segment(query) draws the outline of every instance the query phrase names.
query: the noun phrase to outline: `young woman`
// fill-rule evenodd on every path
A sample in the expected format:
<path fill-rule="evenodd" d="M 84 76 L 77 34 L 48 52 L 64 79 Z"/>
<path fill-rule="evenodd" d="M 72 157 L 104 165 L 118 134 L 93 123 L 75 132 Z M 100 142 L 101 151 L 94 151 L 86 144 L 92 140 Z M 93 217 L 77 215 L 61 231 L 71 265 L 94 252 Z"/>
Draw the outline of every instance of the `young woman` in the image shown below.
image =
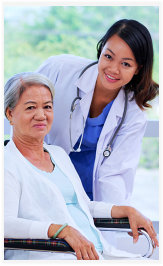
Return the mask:
<path fill-rule="evenodd" d="M 146 126 L 146 115 L 144 110 L 150 106 L 148 102 L 156 96 L 158 92 L 158 85 L 152 79 L 153 57 L 153 51 L 152 40 L 149 32 L 145 26 L 134 20 L 123 19 L 114 23 L 97 45 L 97 62 L 88 59 L 70 55 L 64 55 L 52 56 L 43 63 L 37 71 L 45 75 L 52 81 L 55 86 L 54 113 L 54 122 L 50 131 L 44 139 L 49 144 L 55 144 L 61 146 L 69 155 L 79 175 L 85 190 L 91 200 L 110 202 L 118 204 L 128 203 L 133 190 L 134 177 L 140 154 L 142 140 Z M 116 132 L 119 126 L 121 128 Z"/>

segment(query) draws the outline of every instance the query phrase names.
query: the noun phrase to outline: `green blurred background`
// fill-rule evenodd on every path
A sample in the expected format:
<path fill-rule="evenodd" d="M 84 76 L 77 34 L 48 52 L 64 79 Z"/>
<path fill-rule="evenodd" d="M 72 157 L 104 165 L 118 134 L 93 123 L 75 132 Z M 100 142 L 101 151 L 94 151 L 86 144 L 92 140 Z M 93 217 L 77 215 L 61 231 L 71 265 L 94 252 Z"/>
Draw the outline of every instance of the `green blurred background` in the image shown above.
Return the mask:
<path fill-rule="evenodd" d="M 41 63 L 50 56 L 65 53 L 73 54 L 97 60 L 96 59 L 96 44 L 114 22 L 122 18 L 135 19 L 144 24 L 149 30 L 153 39 L 154 51 L 154 66 L 153 77 L 155 81 L 159 82 L 159 8 L 156 6 L 22 6 L 6 6 L 4 10 L 4 76 L 5 82 L 11 76 L 16 73 L 24 71 L 32 71 L 38 68 Z M 143 140 L 143 148 L 139 166 L 149 168 L 158 168 L 158 138 L 147 138 Z M 149 119 L 158 119 L 158 98 L 152 102 L 153 108 L 147 112 Z"/>

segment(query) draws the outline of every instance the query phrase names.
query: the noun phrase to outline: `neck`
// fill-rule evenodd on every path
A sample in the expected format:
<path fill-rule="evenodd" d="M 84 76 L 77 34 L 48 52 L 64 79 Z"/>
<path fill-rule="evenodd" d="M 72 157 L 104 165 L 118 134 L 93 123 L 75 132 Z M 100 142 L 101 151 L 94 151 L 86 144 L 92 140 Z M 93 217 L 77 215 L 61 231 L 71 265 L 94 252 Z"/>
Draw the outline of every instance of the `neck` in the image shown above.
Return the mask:
<path fill-rule="evenodd" d="M 115 99 L 119 92 L 119 90 L 122 88 L 120 88 L 113 90 L 113 89 L 111 90 L 104 88 L 101 86 L 100 85 L 98 79 L 97 79 L 96 83 L 93 97 L 98 98 L 99 98 L 101 102 L 103 102 L 107 104 L 113 100 Z"/>
<path fill-rule="evenodd" d="M 22 154 L 25 157 L 32 157 L 39 158 L 41 159 L 44 155 L 43 144 L 43 140 L 38 140 L 29 138 L 21 138 L 13 135 L 13 140 L 15 144 L 18 149 Z"/>

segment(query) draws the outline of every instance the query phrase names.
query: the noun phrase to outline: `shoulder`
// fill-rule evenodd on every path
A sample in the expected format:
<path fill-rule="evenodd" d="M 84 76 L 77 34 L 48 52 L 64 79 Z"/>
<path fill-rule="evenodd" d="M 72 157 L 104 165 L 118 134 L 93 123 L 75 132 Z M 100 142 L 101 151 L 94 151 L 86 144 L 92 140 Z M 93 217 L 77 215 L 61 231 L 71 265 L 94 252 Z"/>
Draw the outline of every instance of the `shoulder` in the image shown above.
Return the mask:
<path fill-rule="evenodd" d="M 15 158 L 12 145 L 11 141 L 7 142 L 9 143 L 4 147 L 4 164 L 5 168 L 8 164 L 8 166 L 12 164 L 14 163 L 12 162 L 16 159 Z"/>
<path fill-rule="evenodd" d="M 54 145 L 50 145 L 44 144 L 44 146 L 50 154 L 52 158 L 53 158 L 55 162 L 60 168 L 61 169 L 68 175 L 70 174 L 76 176 L 77 174 L 77 173 L 73 165 L 69 156 L 65 151 L 64 149 L 59 146 Z"/>
<path fill-rule="evenodd" d="M 55 145 L 51 145 L 44 143 L 44 147 L 53 155 L 56 157 L 65 159 L 65 158 L 69 160 L 69 156 L 68 155 L 62 147 Z"/>
<path fill-rule="evenodd" d="M 128 99 L 128 104 L 127 113 L 131 115 L 129 116 L 133 119 L 131 120 L 135 120 L 135 122 L 139 120 L 143 122 L 141 123 L 145 123 L 147 120 L 147 116 L 146 111 L 141 109 L 137 104 L 135 100 L 136 99 L 132 99 L 132 95 L 134 94 L 130 93 L 129 93 L 128 97 L 129 101 Z M 131 116 L 132 113 L 132 118 Z"/>
<path fill-rule="evenodd" d="M 4 178 L 11 177 L 18 179 L 19 179 L 19 175 L 18 172 L 20 172 L 20 169 L 22 165 L 17 155 L 14 151 L 14 149 L 12 141 L 10 141 L 4 148 Z"/>
<path fill-rule="evenodd" d="M 70 54 L 62 54 L 60 55 L 52 56 L 48 58 L 45 62 L 47 63 L 45 64 L 50 64 L 52 66 L 57 64 L 58 65 L 62 66 L 66 66 L 68 65 L 72 67 L 75 66 L 80 66 L 78 67 L 88 64 L 94 60 L 84 58 L 79 56 L 77 56 Z"/>

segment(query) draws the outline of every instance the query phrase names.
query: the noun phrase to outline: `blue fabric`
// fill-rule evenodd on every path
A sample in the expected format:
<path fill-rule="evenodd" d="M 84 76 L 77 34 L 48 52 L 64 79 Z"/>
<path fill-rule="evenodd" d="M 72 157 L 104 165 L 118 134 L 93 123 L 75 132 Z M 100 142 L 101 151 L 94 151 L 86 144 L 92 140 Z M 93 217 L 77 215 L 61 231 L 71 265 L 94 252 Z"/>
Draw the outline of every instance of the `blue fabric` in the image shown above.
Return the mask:
<path fill-rule="evenodd" d="M 85 190 L 90 199 L 93 200 L 92 181 L 93 183 L 93 171 L 96 152 L 97 143 L 100 135 L 107 116 L 109 112 L 114 100 L 112 101 L 106 105 L 101 114 L 97 117 L 93 118 L 87 117 L 82 144 L 81 147 L 81 152 L 71 152 L 69 155 L 73 164 L 74 164 L 75 168 L 79 175 Z M 81 137 L 81 135 L 74 147 L 75 151 L 78 148 Z"/>

